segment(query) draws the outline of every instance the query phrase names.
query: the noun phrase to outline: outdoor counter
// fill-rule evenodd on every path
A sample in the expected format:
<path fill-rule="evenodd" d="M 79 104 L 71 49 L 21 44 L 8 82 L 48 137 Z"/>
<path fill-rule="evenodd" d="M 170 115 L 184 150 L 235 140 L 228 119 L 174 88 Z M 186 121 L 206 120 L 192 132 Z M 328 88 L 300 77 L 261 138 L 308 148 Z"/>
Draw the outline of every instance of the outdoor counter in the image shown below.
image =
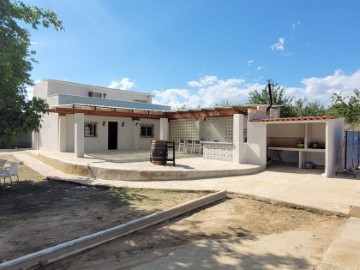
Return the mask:
<path fill-rule="evenodd" d="M 200 141 L 203 146 L 203 157 L 207 159 L 211 159 L 224 161 L 228 161 L 232 162 L 233 160 L 233 143 L 231 142 L 224 142 L 204 141 Z"/>

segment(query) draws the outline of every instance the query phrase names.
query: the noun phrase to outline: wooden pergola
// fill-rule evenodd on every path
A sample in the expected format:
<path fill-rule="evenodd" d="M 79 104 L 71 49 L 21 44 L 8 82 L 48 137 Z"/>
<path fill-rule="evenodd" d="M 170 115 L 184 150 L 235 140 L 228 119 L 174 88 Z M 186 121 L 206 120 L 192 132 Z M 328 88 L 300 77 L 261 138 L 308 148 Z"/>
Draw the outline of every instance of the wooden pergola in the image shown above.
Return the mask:
<path fill-rule="evenodd" d="M 48 112 L 57 113 L 61 116 L 65 116 L 67 114 L 84 113 L 84 115 L 118 117 L 130 117 L 134 119 L 144 118 L 151 119 L 167 118 L 170 120 L 179 120 L 192 119 L 200 121 L 204 121 L 208 117 L 221 117 L 232 116 L 235 114 L 242 114 L 247 115 L 249 109 L 256 108 L 256 105 L 241 105 L 225 107 L 220 107 L 199 109 L 195 109 L 172 111 L 164 111 L 140 109 L 114 107 L 94 105 L 74 104 L 68 105 L 58 105 L 48 109 Z"/>

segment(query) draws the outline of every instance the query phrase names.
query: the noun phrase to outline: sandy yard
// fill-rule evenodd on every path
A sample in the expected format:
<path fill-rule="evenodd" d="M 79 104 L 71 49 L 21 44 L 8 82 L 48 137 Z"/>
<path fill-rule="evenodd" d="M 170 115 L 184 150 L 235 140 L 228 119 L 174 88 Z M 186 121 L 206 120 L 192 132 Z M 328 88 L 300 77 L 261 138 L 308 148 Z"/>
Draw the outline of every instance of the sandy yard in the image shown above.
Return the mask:
<path fill-rule="evenodd" d="M 176 205 L 205 195 L 207 193 L 133 189 L 88 187 L 64 182 L 42 180 L 41 176 L 26 166 L 20 163 L 19 168 L 20 182 L 9 186 L 9 179 L 6 186 L 1 180 L 0 193 L 0 261 L 11 259 L 66 241 L 74 239 L 100 230 L 109 228 L 160 210 L 166 209 Z M 16 162 L 13 156 L 0 156 L 0 158 Z"/>
<path fill-rule="evenodd" d="M 83 253 L 43 267 L 42 269 L 157 269 L 177 269 L 181 268 L 196 269 L 279 269 L 285 264 L 285 269 L 311 269 L 321 258 L 339 229 L 346 219 L 334 216 L 328 216 L 266 203 L 231 195 L 227 199 L 200 210 L 113 241 Z M 87 187 L 63 182 L 47 181 L 38 181 L 42 178 L 23 164 L 20 168 L 20 178 L 34 181 L 23 181 L 19 184 L 0 187 L 0 248 L 1 260 L 10 259 L 65 241 L 120 224 L 204 195 L 206 193 L 152 190 L 114 189 Z M 258 258 L 252 254 L 260 251 L 267 255 Z M 272 261 L 275 261 L 275 267 L 268 267 Z M 254 268 L 248 267 L 249 262 Z"/>

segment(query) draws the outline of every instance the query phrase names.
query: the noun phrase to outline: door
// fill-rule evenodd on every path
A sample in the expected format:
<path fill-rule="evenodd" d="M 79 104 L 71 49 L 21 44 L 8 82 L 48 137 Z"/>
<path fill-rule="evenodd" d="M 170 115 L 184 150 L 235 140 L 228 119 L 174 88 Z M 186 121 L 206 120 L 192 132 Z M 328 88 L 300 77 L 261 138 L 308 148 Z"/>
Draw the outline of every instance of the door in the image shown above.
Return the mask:
<path fill-rule="evenodd" d="M 111 150 L 115 150 L 117 149 L 118 133 L 118 123 L 116 122 L 108 122 L 108 149 Z"/>

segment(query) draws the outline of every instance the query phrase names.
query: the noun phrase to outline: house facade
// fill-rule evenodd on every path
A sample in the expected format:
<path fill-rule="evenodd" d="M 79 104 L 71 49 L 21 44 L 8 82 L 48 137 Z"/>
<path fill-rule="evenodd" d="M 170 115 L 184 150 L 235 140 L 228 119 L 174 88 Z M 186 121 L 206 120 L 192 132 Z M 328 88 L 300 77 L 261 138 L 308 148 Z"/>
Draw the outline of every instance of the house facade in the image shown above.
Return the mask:
<path fill-rule="evenodd" d="M 50 107 L 48 114 L 44 115 L 42 126 L 39 133 L 33 133 L 33 148 L 51 151 L 74 152 L 78 141 L 77 135 L 82 137 L 84 150 L 90 151 L 114 149 L 125 150 L 148 148 L 152 139 L 160 139 L 160 117 L 164 111 L 170 111 L 170 106 L 153 104 L 151 94 L 113 89 L 54 80 L 45 80 L 34 86 L 34 96 L 46 99 Z"/>
<path fill-rule="evenodd" d="M 151 95 L 149 94 L 53 80 L 46 80 L 34 86 L 34 96 L 46 99 L 50 108 L 44 117 L 42 127 L 39 132 L 33 134 L 33 148 L 48 151 L 73 152 L 79 157 L 83 157 L 86 151 L 150 149 L 152 139 L 171 140 L 177 142 L 181 140 L 201 140 L 203 148 L 203 157 L 228 161 L 240 164 L 257 164 L 265 167 L 270 160 L 293 163 L 300 167 L 306 162 L 311 162 L 324 167 L 324 175 L 328 177 L 334 175 L 336 170 L 342 165 L 342 149 L 344 129 L 344 120 L 329 117 L 280 118 L 278 107 L 269 108 L 265 105 L 245 105 L 172 111 L 170 106 L 153 104 Z"/>

